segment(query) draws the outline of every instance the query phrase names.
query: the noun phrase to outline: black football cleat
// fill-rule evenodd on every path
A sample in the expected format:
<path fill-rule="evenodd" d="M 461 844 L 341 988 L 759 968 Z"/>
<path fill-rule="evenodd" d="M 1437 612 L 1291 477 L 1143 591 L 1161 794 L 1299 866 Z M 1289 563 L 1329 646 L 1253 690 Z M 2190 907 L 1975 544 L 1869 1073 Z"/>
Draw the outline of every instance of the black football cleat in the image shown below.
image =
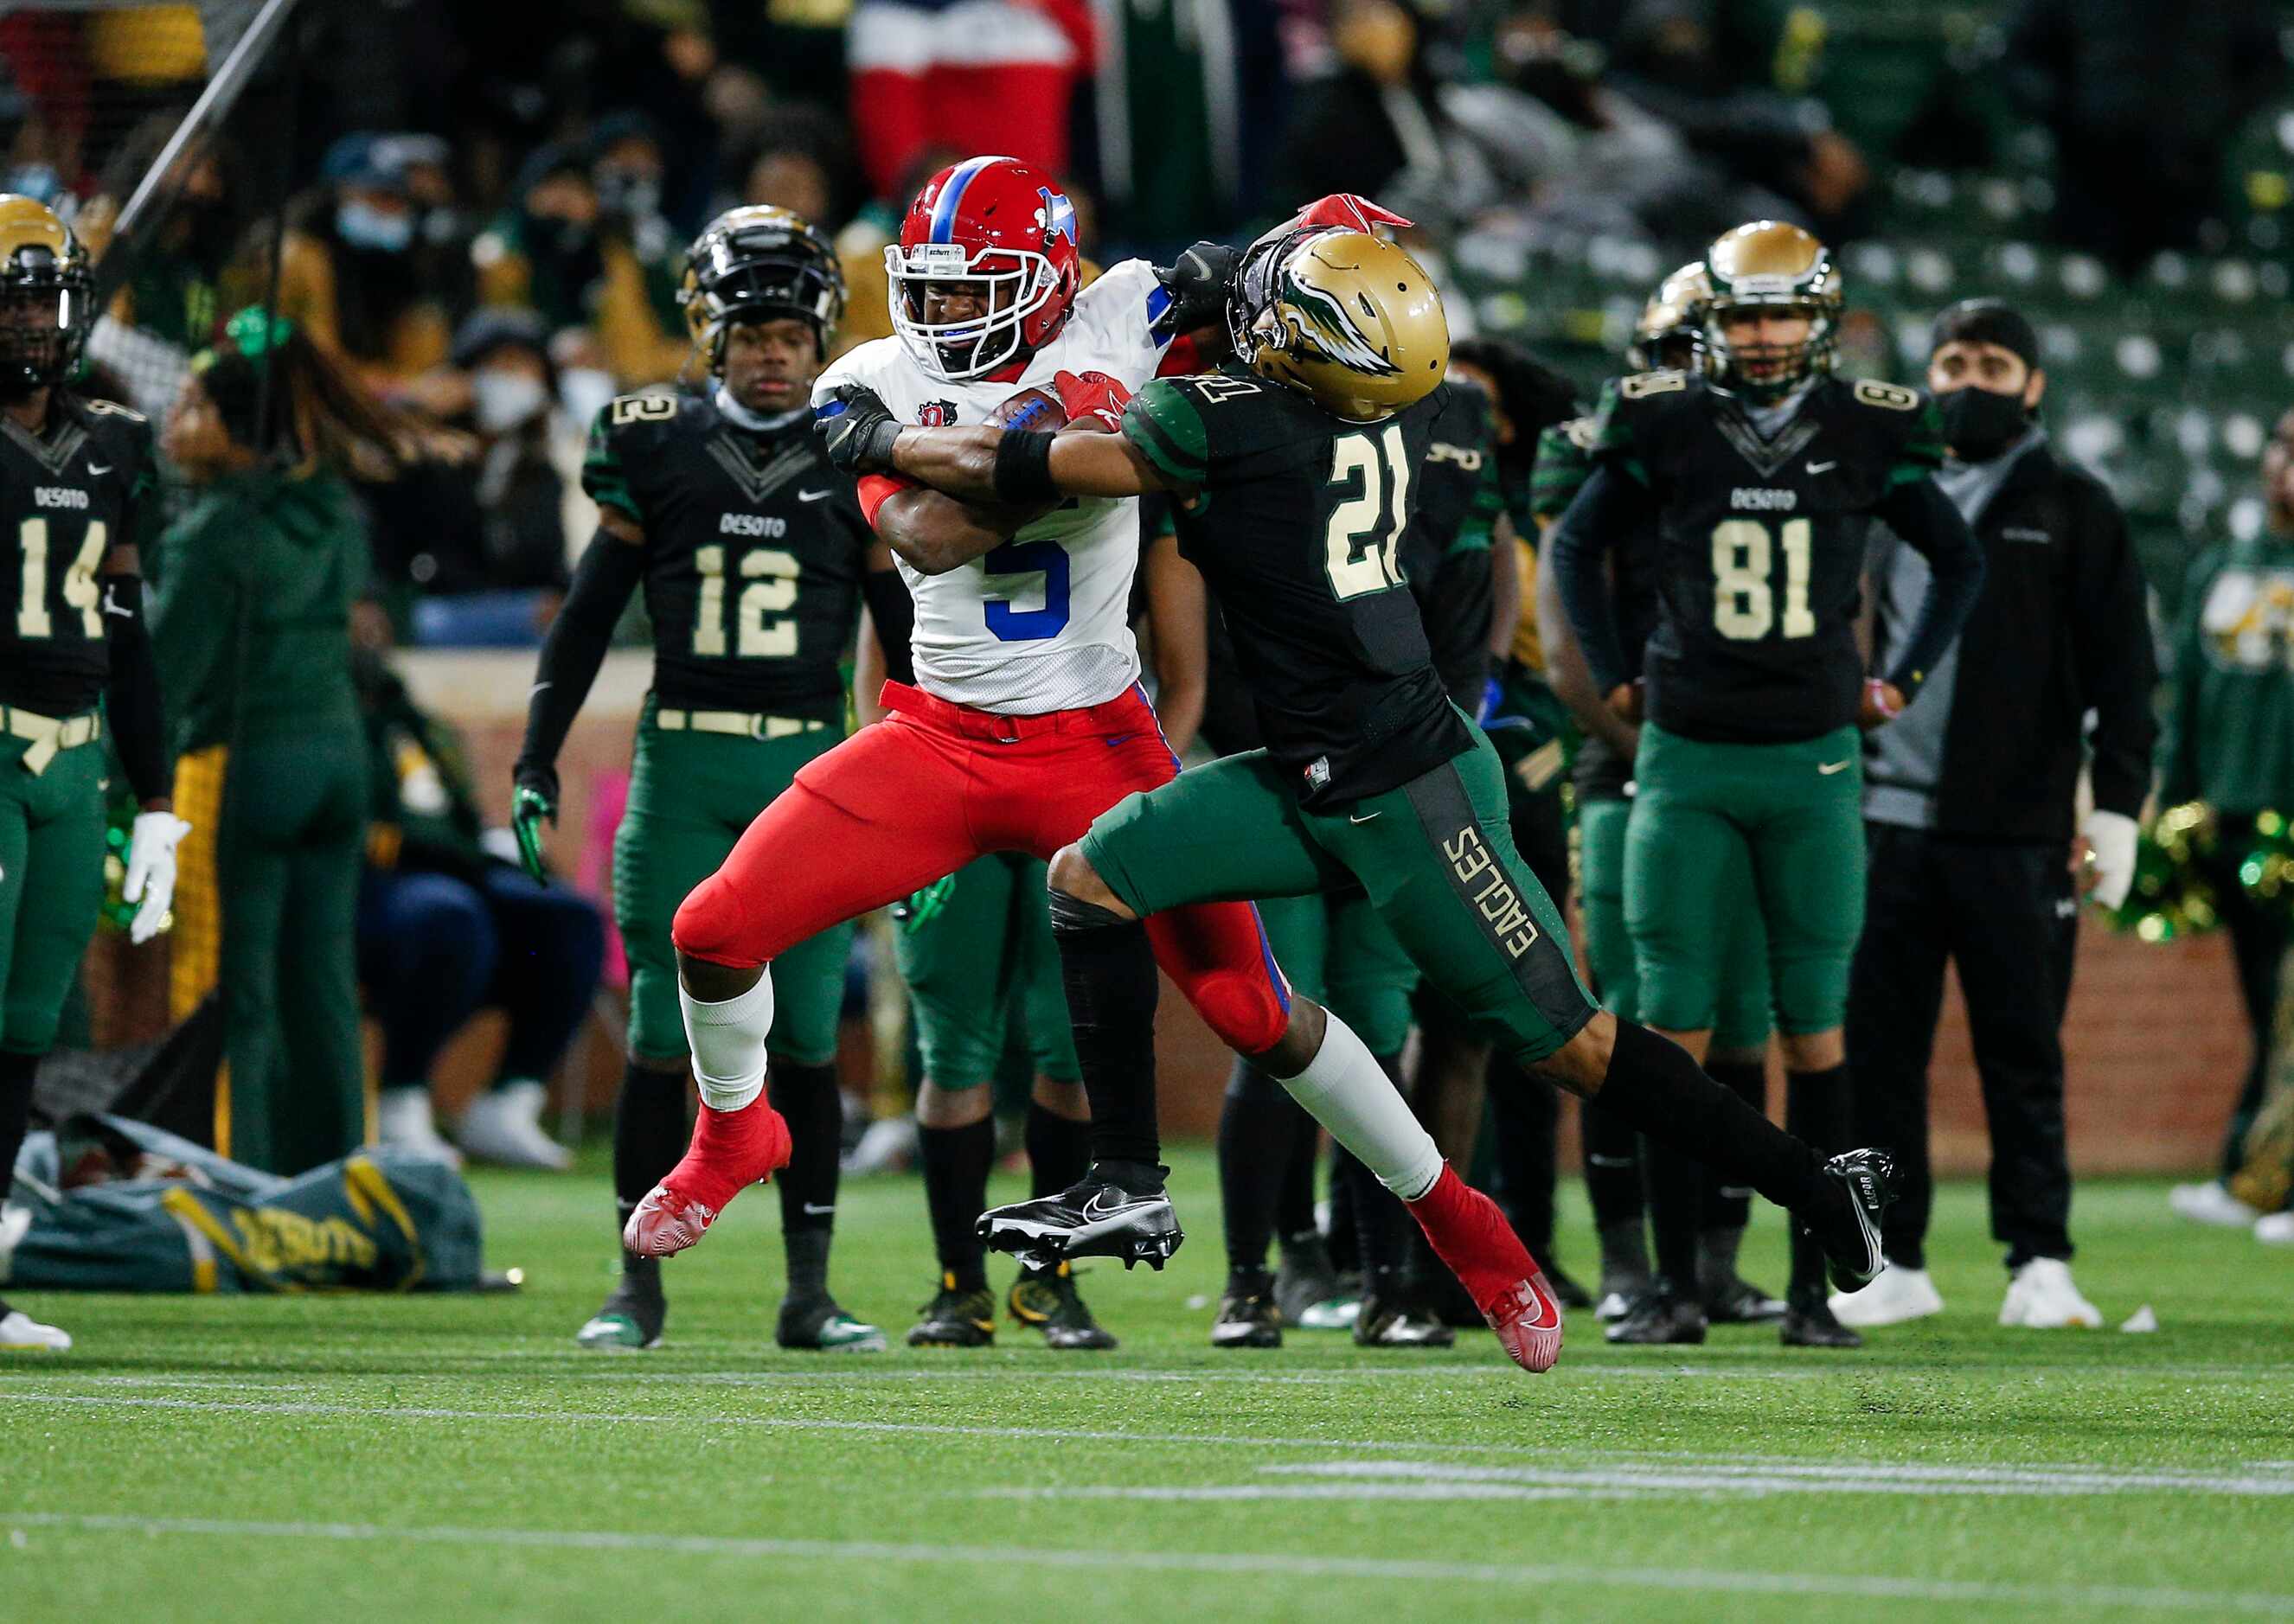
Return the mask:
<path fill-rule="evenodd" d="M 860 1321 L 847 1312 L 826 1293 L 816 1295 L 788 1297 L 782 1303 L 777 1318 L 776 1342 L 782 1349 L 813 1352 L 876 1352 L 886 1351 L 888 1341 L 881 1328 Z"/>
<path fill-rule="evenodd" d="M 975 1233 L 992 1249 L 1013 1254 L 1037 1266 L 1087 1256 L 1110 1256 L 1122 1262 L 1127 1269 L 1143 1260 L 1159 1271 L 1184 1239 L 1172 1205 L 1159 1183 L 1147 1191 L 1135 1192 L 1094 1173 L 1058 1194 L 991 1209 L 979 1218 Z"/>
<path fill-rule="evenodd" d="M 1822 1165 L 1819 1177 L 1837 1187 L 1839 1196 L 1820 1204 L 1821 1210 L 1795 1214 L 1803 1230 L 1814 1238 L 1825 1252 L 1831 1282 L 1841 1292 L 1856 1292 L 1875 1279 L 1885 1266 L 1882 1238 L 1883 1217 L 1895 1198 L 1897 1177 L 1892 1155 L 1884 1149 L 1860 1149 L 1834 1156 Z"/>
<path fill-rule="evenodd" d="M 1608 1325 L 1604 1333 L 1608 1343 L 1623 1345 L 1677 1345 L 1701 1344 L 1706 1340 L 1707 1319 L 1701 1304 L 1677 1291 L 1661 1278 L 1631 1303 L 1626 1313 Z"/>
<path fill-rule="evenodd" d="M 976 1348 L 992 1346 L 995 1328 L 993 1295 L 986 1287 L 957 1288 L 953 1274 L 942 1274 L 940 1290 L 919 1310 L 920 1320 L 907 1333 L 906 1343 L 910 1347 Z"/>
<path fill-rule="evenodd" d="M 1732 1272 L 1723 1279 L 1711 1282 L 1701 1292 L 1702 1303 L 1708 1321 L 1712 1324 L 1764 1324 L 1776 1322 L 1786 1317 L 1787 1304 Z"/>
<path fill-rule="evenodd" d="M 1839 1323 L 1820 1291 L 1793 1298 L 1780 1321 L 1780 1343 L 1786 1346 L 1849 1350 L 1862 1347 L 1863 1340 L 1859 1333 Z"/>
<path fill-rule="evenodd" d="M 666 1316 L 666 1304 L 657 1260 L 625 1255 L 622 1276 L 598 1311 L 577 1331 L 577 1346 L 593 1352 L 647 1352 L 660 1346 Z"/>
<path fill-rule="evenodd" d="M 1303 1326 L 1306 1314 L 1316 1306 L 1333 1303 L 1346 1295 L 1331 1263 L 1326 1243 L 1319 1231 L 1308 1230 L 1297 1237 L 1286 1237 L 1281 1240 L 1280 1266 L 1273 1277 L 1272 1293 L 1284 1325 Z M 1231 1274 L 1229 1288 L 1232 1292 L 1235 1277 Z"/>
<path fill-rule="evenodd" d="M 1406 1290 L 1384 1294 L 1372 1290 L 1364 1295 L 1353 1330 L 1353 1340 L 1359 1346 L 1395 1349 L 1448 1348 L 1455 1344 L 1455 1331 L 1417 1291 Z"/>
<path fill-rule="evenodd" d="M 1006 1305 L 1011 1319 L 1041 1332 L 1048 1347 L 1064 1351 L 1113 1350 L 1118 1339 L 1098 1324 L 1077 1290 L 1070 1264 L 1063 1262 L 1046 1269 L 1026 1267 L 1009 1292 Z"/>
<path fill-rule="evenodd" d="M 1283 1317 L 1277 1302 L 1275 1281 L 1265 1271 L 1232 1271 L 1211 1330 L 1211 1346 L 1223 1349 L 1271 1349 L 1281 1346 Z"/>

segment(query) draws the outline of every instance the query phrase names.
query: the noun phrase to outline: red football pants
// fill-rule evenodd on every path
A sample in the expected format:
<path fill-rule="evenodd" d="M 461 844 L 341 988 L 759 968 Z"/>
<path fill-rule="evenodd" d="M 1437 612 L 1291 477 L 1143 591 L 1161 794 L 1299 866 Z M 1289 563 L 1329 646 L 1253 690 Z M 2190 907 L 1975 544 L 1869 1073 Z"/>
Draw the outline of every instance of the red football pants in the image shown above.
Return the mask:
<path fill-rule="evenodd" d="M 754 967 L 829 927 L 906 897 L 989 852 L 1022 851 L 1047 860 L 1125 795 L 1170 782 L 1178 768 L 1151 708 L 1137 686 L 1099 706 L 1030 717 L 1004 717 L 951 703 L 900 683 L 886 683 L 883 700 L 892 713 L 811 762 L 751 824 L 719 871 L 689 894 L 675 916 L 672 938 L 680 954 L 733 967 Z M 1287 1029 L 1289 995 L 1250 904 L 1224 902 L 1170 910 L 1146 922 L 1158 962 L 1226 1043 L 1246 1055 L 1268 1050 Z"/>

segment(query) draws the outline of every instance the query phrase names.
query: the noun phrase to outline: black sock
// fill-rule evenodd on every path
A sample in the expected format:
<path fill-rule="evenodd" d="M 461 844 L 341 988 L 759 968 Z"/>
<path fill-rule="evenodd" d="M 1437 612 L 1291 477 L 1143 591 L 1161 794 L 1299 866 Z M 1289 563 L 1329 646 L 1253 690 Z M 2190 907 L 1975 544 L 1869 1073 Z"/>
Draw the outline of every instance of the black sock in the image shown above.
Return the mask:
<path fill-rule="evenodd" d="M 683 1066 L 672 1070 L 652 1068 L 632 1059 L 628 1062 L 614 1108 L 613 1167 L 619 1223 L 623 1224 L 643 1198 L 675 1166 L 689 1143 L 691 1127 L 687 1107 L 688 1076 Z M 632 1271 L 638 1263 L 657 1263 L 624 1254 L 624 1268 Z"/>
<path fill-rule="evenodd" d="M 1217 1162 L 1227 1259 L 1231 1271 L 1264 1270 L 1285 1189 L 1294 1171 L 1289 1165 L 1296 1142 L 1295 1118 L 1305 1115 L 1277 1080 L 1239 1057 L 1234 1061 L 1222 1106 L 1217 1134 Z"/>
<path fill-rule="evenodd" d="M 1385 1188 L 1362 1162 L 1341 1148 L 1334 1156 L 1333 1182 L 1343 1182 L 1350 1193 L 1366 1284 L 1390 1291 L 1406 1283 L 1412 1272 L 1411 1238 L 1419 1228 L 1397 1197 Z"/>
<path fill-rule="evenodd" d="M 1819 1158 L 1846 1148 L 1853 1111 L 1848 1068 L 1844 1063 L 1818 1071 L 1787 1071 L 1786 1115 L 1789 1132 L 1813 1147 Z M 1794 1228 L 1792 1244 L 1789 1296 L 1823 1296 L 1826 1274 L 1824 1252 L 1814 1238 Z"/>
<path fill-rule="evenodd" d="M 1643 1159 L 1647 1181 L 1647 1214 L 1657 1275 L 1681 1295 L 1695 1297 L 1697 1288 L 1696 1265 L 1703 1169 L 1697 1159 L 1685 1151 L 1655 1139 L 1644 1139 Z"/>
<path fill-rule="evenodd" d="M 1603 1273 L 1630 1279 L 1646 1276 L 1650 1269 L 1644 1230 L 1644 1198 L 1638 1133 L 1592 1101 L 1582 1101 L 1580 1118 L 1587 1194 L 1600 1241 Z"/>
<path fill-rule="evenodd" d="M 842 1101 L 834 1064 L 800 1065 L 778 1059 L 768 1060 L 768 1101 L 787 1122 L 793 1142 L 791 1164 L 774 1177 L 779 1192 L 790 1296 L 805 1297 L 825 1294 L 842 1153 Z"/>
<path fill-rule="evenodd" d="M 1023 1141 L 1031 1170 L 1031 1198 L 1062 1192 L 1083 1179 L 1089 1167 L 1090 1123 L 1062 1116 L 1031 1098 L 1025 1121 Z"/>
<path fill-rule="evenodd" d="M 1320 1238 L 1316 1213 L 1316 1182 L 1322 1141 L 1322 1127 L 1306 1110 L 1289 1099 L 1291 1112 L 1289 1119 L 1291 1137 L 1274 1212 L 1275 1232 L 1287 1243 L 1311 1234 Z M 1281 1084 L 1269 1076 L 1268 1080 L 1280 1089 Z"/>
<path fill-rule="evenodd" d="M 987 1185 L 995 1157 L 995 1124 L 991 1114 L 973 1123 L 953 1128 L 919 1127 L 919 1153 L 939 1263 L 956 1290 L 976 1290 L 986 1287 L 984 1245 L 975 1234 L 975 1224 L 986 1204 Z"/>
<path fill-rule="evenodd" d="M 1731 1229 L 1741 1231 L 1749 1222 L 1751 1189 L 1742 1183 L 1729 1181 L 1710 1164 L 1700 1164 L 1703 1174 L 1703 1224 L 1708 1229 Z M 1766 1060 L 1708 1060 L 1704 1069 L 1755 1111 L 1765 1114 L 1767 1088 Z"/>
<path fill-rule="evenodd" d="M 1558 1096 L 1551 1087 L 1525 1075 L 1509 1055 L 1493 1052 L 1485 1070 L 1488 1121 L 1492 1129 L 1498 1176 L 1497 1200 L 1524 1245 L 1543 1265 L 1553 1266 Z"/>
<path fill-rule="evenodd" d="M 1341 1274 L 1361 1271 L 1365 1265 L 1356 1219 L 1354 1192 L 1352 1183 L 1339 1176 L 1338 1167 L 1346 1151 L 1334 1140 L 1330 1146 L 1330 1222 L 1327 1234 L 1328 1250 L 1334 1268 Z"/>
<path fill-rule="evenodd" d="M 1160 983 L 1143 922 L 1123 920 L 1055 890 L 1051 895 L 1051 916 L 1086 1092 L 1091 1107 L 1091 1154 L 1094 1163 L 1126 1162 L 1154 1165 L 1159 1163 L 1152 1027 Z"/>
<path fill-rule="evenodd" d="M 40 1056 L 0 1051 L 0 1201 L 4 1201 L 12 1189 L 16 1160 L 28 1129 L 34 1079 Z"/>
<path fill-rule="evenodd" d="M 1818 1198 L 1820 1159 L 1809 1146 L 1779 1129 L 1713 1081 L 1679 1046 L 1631 1022 L 1619 1019 L 1611 1062 L 1598 1096 L 1601 1104 L 1648 1138 L 1712 1162 L 1731 1181 L 1745 1182 L 1775 1204 L 1795 1209 Z"/>

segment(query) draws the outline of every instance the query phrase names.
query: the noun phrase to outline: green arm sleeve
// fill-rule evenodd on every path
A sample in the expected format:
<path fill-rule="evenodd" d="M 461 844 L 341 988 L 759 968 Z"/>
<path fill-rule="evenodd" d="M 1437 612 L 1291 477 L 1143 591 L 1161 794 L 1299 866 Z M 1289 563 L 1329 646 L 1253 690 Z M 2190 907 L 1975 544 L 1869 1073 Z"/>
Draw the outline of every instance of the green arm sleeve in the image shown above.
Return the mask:
<path fill-rule="evenodd" d="M 1563 514 L 1591 473 L 1592 465 L 1589 452 L 1595 419 L 1583 418 L 1547 427 L 1542 434 L 1536 448 L 1530 484 L 1529 512 L 1533 519 L 1550 521 Z"/>
<path fill-rule="evenodd" d="M 602 507 L 610 508 L 640 526 L 645 520 L 632 491 L 614 435 L 612 417 L 617 407 L 613 402 L 601 409 L 590 434 L 582 471 L 582 489 Z"/>
<path fill-rule="evenodd" d="M 1897 446 L 1884 484 L 1888 490 L 1928 476 L 1941 467 L 1945 451 L 1944 434 L 1938 408 L 1932 397 L 1924 397 L 1901 443 Z"/>
<path fill-rule="evenodd" d="M 1595 415 L 1587 462 L 1615 467 L 1638 483 L 1647 487 L 1652 483 L 1633 433 L 1630 404 L 1621 393 L 1619 379 L 1606 383 Z"/>
<path fill-rule="evenodd" d="M 1122 419 L 1123 433 L 1161 473 L 1180 485 L 1199 489 L 1208 483 L 1210 461 L 1207 426 L 1197 405 L 1175 379 L 1154 379 L 1135 395 Z"/>

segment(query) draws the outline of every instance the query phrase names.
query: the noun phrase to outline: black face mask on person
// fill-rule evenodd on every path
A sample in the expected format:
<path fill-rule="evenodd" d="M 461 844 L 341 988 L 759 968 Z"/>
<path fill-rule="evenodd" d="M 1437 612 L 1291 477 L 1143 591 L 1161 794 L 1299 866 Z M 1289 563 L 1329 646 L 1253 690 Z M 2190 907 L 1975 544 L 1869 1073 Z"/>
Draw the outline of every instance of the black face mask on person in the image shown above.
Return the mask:
<path fill-rule="evenodd" d="M 1982 463 L 1999 456 L 2023 434 L 2030 419 L 2020 394 L 2004 394 L 1969 385 L 1936 397 L 1947 443 L 1960 460 Z"/>

